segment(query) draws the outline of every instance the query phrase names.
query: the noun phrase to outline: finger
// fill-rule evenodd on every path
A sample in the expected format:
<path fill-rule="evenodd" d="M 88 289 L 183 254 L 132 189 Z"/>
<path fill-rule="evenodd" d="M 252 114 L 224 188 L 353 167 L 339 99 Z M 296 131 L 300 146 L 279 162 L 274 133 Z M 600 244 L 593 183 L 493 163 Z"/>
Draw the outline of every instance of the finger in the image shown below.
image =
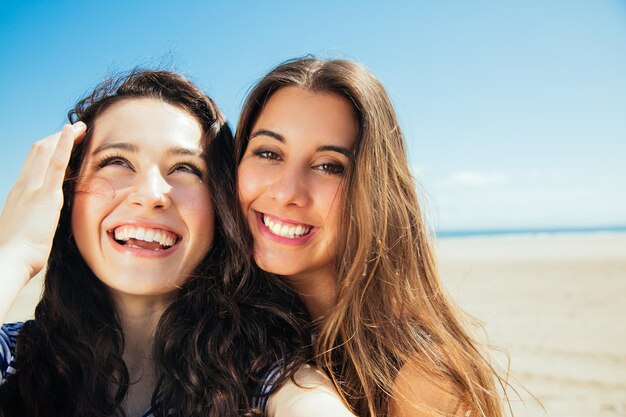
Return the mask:
<path fill-rule="evenodd" d="M 57 147 L 63 131 L 59 131 L 33 144 L 27 156 L 23 165 L 22 170 L 14 187 L 15 192 L 20 192 L 24 190 L 32 190 L 40 188 L 44 182 L 51 159 Z M 75 143 L 79 143 L 85 136 L 86 126 L 83 122 L 78 122 L 69 127 L 73 129 L 73 134 L 69 136 L 73 138 Z"/>
<path fill-rule="evenodd" d="M 58 132 L 33 144 L 25 160 L 19 177 L 14 188 L 19 188 L 34 189 L 40 186 L 52 152 L 60 138 L 62 132 Z"/>
<path fill-rule="evenodd" d="M 66 125 L 62 132 L 56 147 L 52 155 L 50 160 L 46 177 L 43 184 L 50 189 L 61 189 L 73 147 L 75 143 L 79 143 L 85 136 L 86 126 L 83 122 L 78 122 L 73 125 Z"/>
<path fill-rule="evenodd" d="M 75 129 L 76 137 L 75 135 L 74 140 L 73 144 L 75 145 L 81 142 L 86 136 L 87 127 L 85 123 L 81 121 L 78 121 L 71 126 Z"/>

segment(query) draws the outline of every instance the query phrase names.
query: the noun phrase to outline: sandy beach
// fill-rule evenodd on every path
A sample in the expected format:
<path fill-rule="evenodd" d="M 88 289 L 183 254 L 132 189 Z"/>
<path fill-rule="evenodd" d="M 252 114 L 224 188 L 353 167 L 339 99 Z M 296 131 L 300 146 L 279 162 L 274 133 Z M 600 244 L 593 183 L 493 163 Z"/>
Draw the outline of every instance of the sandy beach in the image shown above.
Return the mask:
<path fill-rule="evenodd" d="M 583 417 L 626 416 L 626 326 L 622 323 L 626 313 L 626 234 L 609 235 L 562 235 L 451 239 L 443 240 L 438 245 L 442 274 L 451 294 L 465 310 L 485 323 L 490 344 L 506 349 L 510 355 L 512 374 L 543 403 L 545 411 L 524 392 L 520 392 L 524 402 L 514 401 L 513 406 L 516 416 Z"/>
<path fill-rule="evenodd" d="M 443 239 L 436 244 L 443 278 L 450 293 L 463 309 L 483 322 L 486 328 L 489 343 L 509 351 L 512 374 L 542 402 L 545 412 L 525 391 L 521 390 L 522 403 L 512 394 L 515 416 L 586 417 L 626 416 L 626 327 L 623 323 L 626 313 L 626 234 L 528 236 Z M 35 278 L 24 290 L 10 312 L 7 321 L 23 320 L 30 317 L 41 290 L 41 279 Z M 499 359 L 506 360 L 506 356 L 498 355 Z"/>

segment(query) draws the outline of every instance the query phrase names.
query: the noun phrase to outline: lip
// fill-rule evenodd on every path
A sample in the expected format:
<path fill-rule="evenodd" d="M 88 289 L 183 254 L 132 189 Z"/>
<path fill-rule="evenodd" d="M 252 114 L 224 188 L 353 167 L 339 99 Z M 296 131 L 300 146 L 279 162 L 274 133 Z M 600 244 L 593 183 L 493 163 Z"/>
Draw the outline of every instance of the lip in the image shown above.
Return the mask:
<path fill-rule="evenodd" d="M 310 232 L 306 235 L 296 238 L 289 238 L 276 235 L 271 232 L 267 226 L 263 223 L 262 216 L 266 215 L 273 219 L 275 219 L 285 224 L 300 225 L 308 223 L 302 223 L 261 212 L 253 211 L 257 221 L 257 226 L 263 236 L 267 237 L 269 239 L 278 243 L 295 246 L 306 243 L 315 233 L 319 229 L 313 225 Z"/>
<path fill-rule="evenodd" d="M 117 223 L 113 226 L 106 229 L 106 233 L 111 246 L 117 251 L 124 254 L 129 254 L 135 256 L 149 258 L 159 258 L 168 256 L 177 250 L 180 244 L 183 239 L 181 235 L 171 227 L 160 223 L 143 221 L 141 220 L 130 220 Z M 156 251 L 152 250 L 121 245 L 114 239 L 114 229 L 125 225 L 136 227 L 165 230 L 178 236 L 177 240 L 174 245 L 166 249 Z"/>

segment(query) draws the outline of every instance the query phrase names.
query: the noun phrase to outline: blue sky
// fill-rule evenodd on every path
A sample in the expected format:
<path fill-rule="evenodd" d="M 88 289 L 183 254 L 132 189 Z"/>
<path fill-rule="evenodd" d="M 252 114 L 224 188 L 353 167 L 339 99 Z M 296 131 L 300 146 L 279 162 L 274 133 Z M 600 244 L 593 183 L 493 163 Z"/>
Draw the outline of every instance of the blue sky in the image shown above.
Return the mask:
<path fill-rule="evenodd" d="M 338 2 L 254 1 L 109 1 L 105 2 L 1 0 L 0 5 L 0 162 L 3 168 L 0 180 L 0 197 L 3 201 L 18 175 L 31 143 L 59 129 L 73 103 L 109 73 L 139 66 L 158 66 L 183 72 L 215 98 L 233 125 L 248 88 L 268 70 L 286 59 L 311 53 L 323 57 L 355 59 L 367 66 L 383 81 L 394 103 L 408 144 L 410 162 L 417 179 L 430 223 L 441 229 L 570 227 L 626 225 L 626 1 L 564 1 L 344 1 Z"/>

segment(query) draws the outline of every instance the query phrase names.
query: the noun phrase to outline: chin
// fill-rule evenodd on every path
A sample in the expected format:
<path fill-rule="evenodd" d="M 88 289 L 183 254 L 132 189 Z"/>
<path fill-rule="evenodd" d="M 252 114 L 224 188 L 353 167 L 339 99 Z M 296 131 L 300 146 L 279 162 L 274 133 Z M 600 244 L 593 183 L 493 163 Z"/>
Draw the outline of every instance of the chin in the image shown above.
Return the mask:
<path fill-rule="evenodd" d="M 125 279 L 121 279 L 118 275 L 115 280 L 99 279 L 115 293 L 136 296 L 161 296 L 175 291 L 178 285 L 182 285 L 183 283 L 172 282 L 165 278 L 157 278 L 143 275 L 139 280 L 137 276 L 128 277 Z"/>
<path fill-rule="evenodd" d="M 269 261 L 269 262 L 262 259 L 258 257 L 255 257 L 255 262 L 259 268 L 266 272 L 278 275 L 288 276 L 293 275 L 298 272 L 291 268 L 287 267 L 284 262 Z"/>

